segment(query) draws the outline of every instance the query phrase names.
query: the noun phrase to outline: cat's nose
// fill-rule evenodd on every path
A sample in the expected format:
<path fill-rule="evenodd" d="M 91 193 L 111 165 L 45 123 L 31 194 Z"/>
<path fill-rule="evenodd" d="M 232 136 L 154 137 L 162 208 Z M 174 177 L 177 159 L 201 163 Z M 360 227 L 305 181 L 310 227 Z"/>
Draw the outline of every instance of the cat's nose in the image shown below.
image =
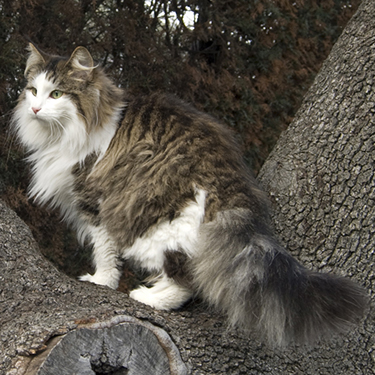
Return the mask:
<path fill-rule="evenodd" d="M 32 107 L 32 109 L 34 113 L 35 114 L 36 114 L 42 109 L 40 108 Z"/>

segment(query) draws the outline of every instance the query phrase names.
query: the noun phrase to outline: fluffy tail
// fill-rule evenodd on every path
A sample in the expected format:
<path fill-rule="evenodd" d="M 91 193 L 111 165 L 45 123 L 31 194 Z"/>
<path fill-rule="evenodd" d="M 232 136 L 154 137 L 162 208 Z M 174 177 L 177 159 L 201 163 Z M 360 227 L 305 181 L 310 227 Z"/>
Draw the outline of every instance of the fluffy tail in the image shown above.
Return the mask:
<path fill-rule="evenodd" d="M 367 303 L 365 289 L 345 278 L 309 271 L 302 266 L 290 255 L 267 233 L 259 228 L 255 228 L 250 214 L 244 210 L 232 210 L 219 214 L 215 221 L 202 225 L 200 256 L 194 260 L 194 277 L 197 289 L 206 300 L 226 313 L 231 323 L 246 330 L 256 330 L 273 345 L 282 346 L 291 343 L 311 343 L 324 336 L 328 336 L 335 332 L 343 332 L 349 329 L 352 324 L 361 318 Z"/>

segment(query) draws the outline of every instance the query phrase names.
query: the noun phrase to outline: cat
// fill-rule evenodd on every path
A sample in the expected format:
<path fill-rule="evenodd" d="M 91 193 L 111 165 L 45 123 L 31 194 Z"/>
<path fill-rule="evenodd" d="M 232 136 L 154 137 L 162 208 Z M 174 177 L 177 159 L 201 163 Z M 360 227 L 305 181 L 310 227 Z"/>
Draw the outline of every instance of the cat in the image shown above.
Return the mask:
<path fill-rule="evenodd" d="M 322 337 L 346 330 L 362 316 L 368 300 L 363 288 L 346 278 L 309 271 L 297 262 L 277 241 L 270 226 L 267 197 L 249 171 L 231 132 L 215 119 L 172 96 L 158 93 L 142 96 L 133 96 L 118 88 L 107 76 L 101 67 L 95 65 L 87 48 L 79 47 L 68 57 L 48 55 L 30 43 L 25 72 L 27 83 L 15 109 L 12 123 L 19 140 L 28 152 L 28 160 L 33 168 L 29 193 L 37 202 L 59 208 L 66 221 L 75 228 L 80 241 L 88 240 L 93 246 L 94 274 L 83 275 L 80 280 L 117 288 L 120 276 L 122 260 L 129 260 L 154 275 L 150 288 L 143 285 L 129 292 L 131 298 L 161 310 L 178 309 L 193 297 L 198 296 L 227 315 L 230 324 L 249 331 L 258 331 L 270 343 L 281 346 L 291 343 L 311 343 Z"/>

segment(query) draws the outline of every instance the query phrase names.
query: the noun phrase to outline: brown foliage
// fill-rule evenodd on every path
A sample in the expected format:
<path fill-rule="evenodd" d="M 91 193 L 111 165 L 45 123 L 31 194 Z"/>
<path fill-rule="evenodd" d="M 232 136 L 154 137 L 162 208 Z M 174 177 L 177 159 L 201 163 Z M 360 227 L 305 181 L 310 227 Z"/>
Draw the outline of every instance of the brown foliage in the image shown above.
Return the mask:
<path fill-rule="evenodd" d="M 327 2 L 312 0 L 262 0 L 225 0 L 173 1 L 154 0 L 147 2 L 140 0 L 83 0 L 79 1 L 27 0 L 18 1 L 0 0 L 0 193 L 30 226 L 46 254 L 53 248 L 54 262 L 65 268 L 63 253 L 71 257 L 77 256 L 77 244 L 71 242 L 71 234 L 60 228 L 57 215 L 37 208 L 26 200 L 24 193 L 28 174 L 20 160 L 22 155 L 18 147 L 13 147 L 12 136 L 8 134 L 10 112 L 23 85 L 22 73 L 25 61 L 25 47 L 29 39 L 49 53 L 68 54 L 78 45 L 85 45 L 119 85 L 137 93 L 159 90 L 171 92 L 221 119 L 236 132 L 249 165 L 257 171 L 269 153 L 281 131 L 285 129 L 299 106 L 304 94 L 340 32 L 358 5 L 360 0 L 331 0 Z M 189 25 L 185 15 L 194 16 L 194 23 Z"/>

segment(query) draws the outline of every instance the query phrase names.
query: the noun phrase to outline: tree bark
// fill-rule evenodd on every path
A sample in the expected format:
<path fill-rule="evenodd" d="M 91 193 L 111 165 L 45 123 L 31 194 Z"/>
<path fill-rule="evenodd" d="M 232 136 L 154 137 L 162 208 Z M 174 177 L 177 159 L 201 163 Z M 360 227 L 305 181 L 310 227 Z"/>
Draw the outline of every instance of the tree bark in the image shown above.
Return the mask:
<path fill-rule="evenodd" d="M 348 276 L 365 286 L 372 297 L 368 315 L 361 330 L 360 336 L 355 339 L 351 336 L 348 343 L 351 351 L 345 362 L 350 361 L 357 372 L 347 371 L 347 373 L 375 374 L 374 308 L 373 299 L 374 284 L 375 212 L 375 97 L 374 93 L 375 75 L 375 10 L 373 1 L 365 0 L 345 29 L 316 78 L 293 122 L 281 137 L 259 174 L 258 178 L 271 197 L 273 212 L 272 218 L 276 232 L 289 251 L 308 267 Z M 339 360 L 337 349 L 326 351 L 333 363 Z"/>
<path fill-rule="evenodd" d="M 351 276 L 373 291 L 374 286 L 372 266 L 374 262 L 375 228 L 374 224 L 375 214 L 375 97 L 374 93 L 375 75 L 375 14 L 374 3 L 368 0 L 363 2 L 360 8 L 346 28 L 317 76 L 293 122 L 281 137 L 259 174 L 258 178 L 271 197 L 273 208 L 273 220 L 276 231 L 287 248 L 307 266 Z"/>
<path fill-rule="evenodd" d="M 224 318 L 196 300 L 176 312 L 159 312 L 129 299 L 125 294 L 87 283 L 81 283 L 62 274 L 41 256 L 28 228 L 10 209 L 0 202 L 0 374 L 71 374 L 77 371 L 81 374 L 214 374 L 373 374 L 375 365 L 374 311 L 372 302 L 367 316 L 359 326 L 349 333 L 313 347 L 297 347 L 280 351 L 269 348 L 254 336 L 227 329 Z M 259 179 L 271 196 L 275 229 L 286 246 L 306 266 L 349 276 L 366 286 L 371 294 L 374 286 L 374 256 L 375 186 L 374 182 L 375 138 L 374 116 L 375 102 L 373 91 L 375 64 L 375 8 L 372 1 L 366 0 L 348 25 L 316 79 L 293 123 L 283 135 L 261 171 Z"/>

